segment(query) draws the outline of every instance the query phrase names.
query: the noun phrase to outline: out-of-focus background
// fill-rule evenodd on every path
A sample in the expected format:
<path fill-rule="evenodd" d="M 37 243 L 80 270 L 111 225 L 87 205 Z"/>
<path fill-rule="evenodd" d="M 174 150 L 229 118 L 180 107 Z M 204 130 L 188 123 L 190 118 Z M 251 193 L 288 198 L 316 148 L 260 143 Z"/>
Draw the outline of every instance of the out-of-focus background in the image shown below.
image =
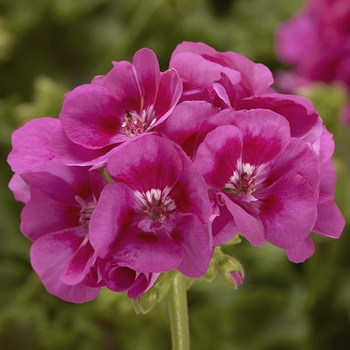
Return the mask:
<path fill-rule="evenodd" d="M 57 117 L 61 107 L 64 93 L 81 84 L 89 83 L 95 75 L 106 74 L 112 67 L 111 61 L 131 60 L 134 53 L 142 47 L 149 47 L 157 54 L 162 70 L 166 70 L 170 56 L 177 44 L 185 40 L 202 41 L 220 51 L 234 51 L 245 55 L 253 61 L 263 63 L 276 73 L 290 68 L 277 59 L 275 52 L 275 30 L 279 24 L 292 16 L 303 4 L 302 0 L 78 0 L 0 0 L 0 154 L 1 158 L 0 189 L 0 349 L 5 350 L 90 350 L 95 349 L 146 350 L 169 349 L 171 345 L 166 300 L 162 301 L 147 315 L 136 315 L 129 300 L 124 295 L 103 290 L 95 301 L 79 305 L 69 304 L 47 293 L 30 266 L 29 255 L 30 242 L 21 234 L 19 227 L 22 204 L 16 203 L 7 186 L 12 174 L 5 158 L 11 149 L 10 137 L 14 130 L 30 119 L 45 116 Z M 245 242 L 235 245 L 236 256 L 245 268 L 245 281 L 237 290 L 231 289 L 217 278 L 211 283 L 196 281 L 188 292 L 192 349 L 211 350 L 341 350 L 350 349 L 350 238 L 347 226 L 339 241 L 314 235 L 316 254 L 303 264 L 294 264 L 288 261 L 284 252 L 269 245 L 259 248 L 251 247 Z M 336 144 L 334 160 L 338 174 L 336 200 L 346 219 L 350 219 L 349 173 L 350 169 L 350 127 L 340 120 L 340 111 L 348 98 L 348 92 L 340 83 L 318 84 L 301 92 L 313 100 L 328 129 L 333 133 Z"/>

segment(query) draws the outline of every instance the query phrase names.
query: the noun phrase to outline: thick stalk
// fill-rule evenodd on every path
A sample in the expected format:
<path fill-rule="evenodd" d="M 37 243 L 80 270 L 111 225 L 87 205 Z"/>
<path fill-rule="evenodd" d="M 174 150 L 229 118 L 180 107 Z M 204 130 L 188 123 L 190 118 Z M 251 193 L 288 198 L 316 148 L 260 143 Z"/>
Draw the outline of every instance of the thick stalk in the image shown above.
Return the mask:
<path fill-rule="evenodd" d="M 190 350 L 189 331 L 188 317 L 187 298 L 187 294 L 186 281 L 185 276 L 179 273 L 175 273 L 172 277 L 171 281 L 171 285 L 168 294 L 168 301 L 170 320 L 172 339 L 172 350 Z"/>

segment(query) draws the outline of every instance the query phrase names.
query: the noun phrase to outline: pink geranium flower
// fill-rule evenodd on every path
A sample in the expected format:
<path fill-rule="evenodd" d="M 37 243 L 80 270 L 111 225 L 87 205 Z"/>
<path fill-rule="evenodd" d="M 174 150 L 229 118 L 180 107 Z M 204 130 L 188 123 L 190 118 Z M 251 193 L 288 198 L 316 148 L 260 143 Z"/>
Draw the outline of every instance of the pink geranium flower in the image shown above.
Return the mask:
<path fill-rule="evenodd" d="M 350 90 L 350 28 L 349 24 L 350 16 L 350 2 L 347 0 L 309 0 L 301 11 L 291 18 L 281 24 L 276 33 L 276 52 L 281 61 L 291 65 L 294 69 L 294 74 L 309 81 L 322 81 L 328 83 L 334 81 L 342 81 Z"/>
<path fill-rule="evenodd" d="M 239 232 L 253 245 L 260 246 L 266 241 L 285 250 L 290 261 L 302 262 L 314 253 L 314 245 L 309 232 L 335 238 L 339 237 L 345 225 L 344 219 L 333 199 L 336 175 L 331 158 L 334 151 L 333 139 L 310 101 L 298 96 L 278 94 L 271 89 L 272 75 L 268 68 L 233 52 L 220 52 L 202 43 L 183 42 L 172 53 L 169 71 L 161 72 L 155 54 L 149 49 L 138 50 L 130 62 L 114 62 L 114 67 L 107 75 L 95 77 L 90 84 L 81 85 L 66 94 L 59 119 L 44 117 L 29 122 L 12 134 L 13 148 L 7 159 L 14 173 L 9 185 L 17 200 L 25 203 L 21 215 L 21 231 L 33 242 L 30 253 L 32 266 L 49 292 L 67 301 L 78 303 L 94 299 L 103 285 L 114 292 L 127 292 L 130 298 L 136 299 L 152 287 L 161 273 L 176 270 L 192 279 L 205 275 L 213 255 L 213 247 L 225 244 Z M 222 273 L 230 285 L 238 286 L 242 283 L 244 274 L 238 266 L 226 266 Z"/>
<path fill-rule="evenodd" d="M 23 208 L 21 215 L 21 232 L 34 242 L 31 248 L 31 263 L 47 290 L 51 293 L 65 300 L 78 303 L 94 299 L 99 292 L 99 286 L 104 283 L 98 275 L 93 282 L 95 264 L 98 259 L 89 241 L 89 221 L 98 199 L 101 191 L 105 184 L 105 180 L 96 172 L 90 172 L 84 167 L 66 167 L 55 159 L 38 168 L 33 172 L 21 176 L 30 188 L 30 199 Z M 83 283 L 88 280 L 88 284 Z"/>
<path fill-rule="evenodd" d="M 90 239 L 93 247 L 101 258 L 113 257 L 118 266 L 129 268 L 139 273 L 158 273 L 176 269 L 190 277 L 198 277 L 206 272 L 212 255 L 211 236 L 209 221 L 211 214 L 211 204 L 208 197 L 206 185 L 202 176 L 182 150 L 169 140 L 151 134 L 140 138 L 126 145 L 121 146 L 116 154 L 109 159 L 107 166 L 108 173 L 115 182 L 107 185 L 102 192 L 100 199 L 92 216 L 90 224 Z"/>
<path fill-rule="evenodd" d="M 153 130 L 167 118 L 174 108 L 182 93 L 182 83 L 174 68 L 161 73 L 155 53 L 148 49 L 141 49 L 134 55 L 132 63 L 126 61 L 114 62 L 114 68 L 104 77 L 96 77 L 92 83 L 79 86 L 69 93 L 66 97 L 59 117 L 63 128 L 57 133 L 52 141 L 52 145 L 61 160 L 70 165 L 93 165 L 99 162 L 105 163 L 107 158 L 102 161 L 101 157 L 105 155 L 116 146 L 124 142 L 132 140 L 139 135 Z"/>
<path fill-rule="evenodd" d="M 265 240 L 281 248 L 286 249 L 294 248 L 308 237 L 315 223 L 317 216 L 317 208 L 318 164 L 315 154 L 307 144 L 295 138 L 291 138 L 289 125 L 286 119 L 271 111 L 258 109 L 253 111 L 244 111 L 232 112 L 229 125 L 220 126 L 209 132 L 197 151 L 194 162 L 203 174 L 210 189 L 214 191 L 218 208 L 223 208 L 224 217 L 215 220 L 226 220 L 226 225 L 232 220 L 244 237 L 253 245 L 262 246 Z"/>
<path fill-rule="evenodd" d="M 184 92 L 182 100 L 207 100 L 223 108 L 230 107 L 235 107 L 236 101 L 242 98 L 258 94 L 265 93 L 269 87 L 273 82 L 272 74 L 266 66 L 252 62 L 248 58 L 233 52 L 219 52 L 207 45 L 202 43 L 184 42 L 177 46 L 172 55 L 170 63 L 170 67 L 175 68 L 184 83 Z"/>

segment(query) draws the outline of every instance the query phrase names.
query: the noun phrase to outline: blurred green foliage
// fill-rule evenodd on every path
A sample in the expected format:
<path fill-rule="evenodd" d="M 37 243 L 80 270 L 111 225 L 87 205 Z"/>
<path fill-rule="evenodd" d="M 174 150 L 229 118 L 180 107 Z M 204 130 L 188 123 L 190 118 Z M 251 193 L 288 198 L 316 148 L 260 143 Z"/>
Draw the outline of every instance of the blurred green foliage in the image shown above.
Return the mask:
<path fill-rule="evenodd" d="M 156 52 L 163 70 L 167 68 L 171 53 L 177 44 L 185 40 L 202 41 L 221 51 L 234 51 L 244 54 L 254 61 L 266 64 L 273 70 L 283 68 L 274 55 L 274 31 L 279 22 L 287 18 L 301 6 L 303 0 L 138 0 L 0 0 L 0 150 L 1 162 L 0 185 L 0 349 L 5 350 L 88 350 L 97 349 L 146 350 L 169 349 L 171 345 L 166 300 L 162 301 L 147 315 L 136 315 L 130 302 L 126 296 L 103 290 L 95 301 L 81 305 L 66 303 L 47 293 L 30 266 L 29 257 L 30 242 L 19 232 L 21 204 L 15 202 L 6 185 L 12 176 L 5 159 L 11 148 L 10 139 L 12 131 L 30 119 L 49 115 L 57 118 L 65 93 L 79 84 L 88 83 L 95 75 L 107 73 L 111 67 L 111 61 L 130 60 L 138 48 L 149 47 Z M 237 290 L 231 289 L 217 278 L 211 283 L 196 281 L 188 292 L 192 349 L 243 350 L 341 350 L 350 348 L 350 242 L 348 226 L 339 241 L 314 235 L 316 254 L 304 264 L 291 264 L 283 252 L 267 244 L 262 248 L 253 248 L 245 241 L 233 247 L 235 256 L 245 268 L 245 281 Z M 349 191 L 350 145 L 349 129 L 339 122 L 338 112 L 346 97 L 340 86 L 326 87 L 321 86 L 305 94 L 314 101 L 336 141 L 335 164 L 338 172 L 337 201 L 347 220 L 350 219 Z"/>

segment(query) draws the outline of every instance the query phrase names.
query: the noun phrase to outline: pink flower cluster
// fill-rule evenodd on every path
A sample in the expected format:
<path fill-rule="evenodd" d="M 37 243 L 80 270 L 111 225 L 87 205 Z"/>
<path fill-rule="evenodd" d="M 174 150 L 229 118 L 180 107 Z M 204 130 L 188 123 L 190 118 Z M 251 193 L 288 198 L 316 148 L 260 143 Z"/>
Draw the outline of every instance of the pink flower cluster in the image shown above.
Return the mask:
<path fill-rule="evenodd" d="M 333 199 L 336 175 L 331 159 L 334 149 L 333 139 L 310 101 L 302 97 L 275 93 L 269 88 L 273 81 L 271 72 L 264 66 L 233 52 L 221 53 L 202 43 L 183 42 L 173 52 L 168 70 L 161 73 L 155 53 L 148 49 L 142 49 L 135 54 L 132 62 L 113 62 L 113 69 L 105 76 L 95 77 L 91 83 L 79 86 L 67 94 L 58 119 L 47 117 L 32 120 L 14 132 L 12 138 L 13 148 L 7 160 L 15 173 L 9 185 L 17 200 L 25 204 L 21 216 L 21 230 L 33 243 L 30 253 L 32 266 L 49 292 L 65 300 L 78 303 L 94 299 L 103 285 L 115 292 L 127 292 L 130 298 L 136 299 L 151 287 L 161 273 L 176 270 L 191 278 L 201 277 L 207 271 L 215 247 L 226 243 L 239 232 L 254 246 L 261 246 L 267 241 L 285 250 L 290 261 L 301 262 L 313 255 L 314 247 L 310 231 L 338 239 L 344 227 L 344 220 Z"/>
<path fill-rule="evenodd" d="M 295 73 L 301 78 L 311 81 L 322 81 L 328 83 L 337 80 L 343 82 L 346 87 L 350 90 L 350 2 L 347 0 L 308 0 L 302 10 L 293 17 L 281 24 L 276 34 L 277 54 L 282 61 L 295 67 Z"/>
<path fill-rule="evenodd" d="M 341 82 L 347 89 L 350 93 L 350 0 L 307 0 L 304 8 L 291 18 L 281 24 L 276 32 L 276 54 L 281 61 L 294 67 L 292 73 L 281 73 L 278 77 L 277 81 L 280 88 L 284 91 L 292 91 L 296 88 L 307 85 L 312 82 L 316 81 L 330 83 L 337 81 Z M 350 103 L 342 109 L 341 117 L 346 123 L 350 123 Z"/>

